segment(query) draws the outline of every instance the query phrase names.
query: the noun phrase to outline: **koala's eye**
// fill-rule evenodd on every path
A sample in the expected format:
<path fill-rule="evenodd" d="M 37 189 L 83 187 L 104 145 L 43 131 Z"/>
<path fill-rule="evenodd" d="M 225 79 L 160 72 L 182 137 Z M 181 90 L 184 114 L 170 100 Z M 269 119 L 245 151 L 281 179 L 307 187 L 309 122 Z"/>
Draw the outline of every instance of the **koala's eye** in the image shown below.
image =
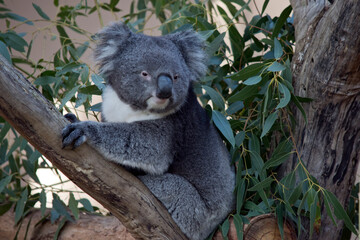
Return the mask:
<path fill-rule="evenodd" d="M 174 75 L 174 79 L 175 81 L 178 80 L 178 75 Z"/>
<path fill-rule="evenodd" d="M 140 74 L 143 79 L 147 81 L 151 81 L 151 77 L 149 73 L 145 71 L 142 71 L 141 74 Z"/>

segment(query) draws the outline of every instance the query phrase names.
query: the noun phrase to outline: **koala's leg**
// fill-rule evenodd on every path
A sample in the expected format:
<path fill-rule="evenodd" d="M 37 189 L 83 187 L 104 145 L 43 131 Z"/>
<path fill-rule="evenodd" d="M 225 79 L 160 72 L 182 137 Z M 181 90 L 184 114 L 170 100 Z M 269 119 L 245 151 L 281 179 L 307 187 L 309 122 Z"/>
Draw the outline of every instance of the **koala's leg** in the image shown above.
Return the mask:
<path fill-rule="evenodd" d="M 163 204 L 168 210 L 174 220 L 180 228 L 187 236 L 190 239 L 205 239 L 209 233 L 214 227 L 212 223 L 213 221 L 211 214 L 198 192 L 187 180 L 180 176 L 168 173 L 161 175 L 151 175 L 139 176 L 140 179 L 150 190 Z"/>

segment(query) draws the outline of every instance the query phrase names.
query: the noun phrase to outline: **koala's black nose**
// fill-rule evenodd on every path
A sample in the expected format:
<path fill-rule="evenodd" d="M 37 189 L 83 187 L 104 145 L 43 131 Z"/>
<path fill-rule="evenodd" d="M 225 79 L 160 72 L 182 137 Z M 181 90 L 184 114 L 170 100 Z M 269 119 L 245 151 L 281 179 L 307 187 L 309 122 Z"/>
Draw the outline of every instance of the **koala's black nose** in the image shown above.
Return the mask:
<path fill-rule="evenodd" d="M 157 79 L 157 85 L 156 96 L 161 99 L 166 99 L 171 97 L 172 95 L 172 89 L 173 83 L 171 77 L 165 74 L 161 74 Z"/>

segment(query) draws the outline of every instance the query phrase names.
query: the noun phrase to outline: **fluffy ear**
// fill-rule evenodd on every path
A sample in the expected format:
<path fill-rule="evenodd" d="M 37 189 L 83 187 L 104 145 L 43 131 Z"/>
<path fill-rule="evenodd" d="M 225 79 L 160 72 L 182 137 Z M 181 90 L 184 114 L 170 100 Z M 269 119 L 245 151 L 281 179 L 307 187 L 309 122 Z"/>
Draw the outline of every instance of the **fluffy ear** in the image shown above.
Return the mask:
<path fill-rule="evenodd" d="M 186 63 L 191 71 L 194 75 L 197 80 L 201 77 L 206 73 L 207 67 L 206 63 L 207 59 L 206 55 L 204 51 L 205 43 L 199 34 L 192 30 L 188 30 L 184 31 L 178 32 L 165 36 L 168 38 L 178 47 L 184 58 Z"/>
<path fill-rule="evenodd" d="M 100 73 L 105 74 L 113 69 L 112 58 L 120 49 L 125 47 L 128 39 L 132 33 L 128 27 L 124 23 L 120 22 L 115 22 L 104 28 L 99 32 L 95 35 L 95 40 L 97 40 L 97 44 L 94 53 L 95 61 L 100 67 Z"/>

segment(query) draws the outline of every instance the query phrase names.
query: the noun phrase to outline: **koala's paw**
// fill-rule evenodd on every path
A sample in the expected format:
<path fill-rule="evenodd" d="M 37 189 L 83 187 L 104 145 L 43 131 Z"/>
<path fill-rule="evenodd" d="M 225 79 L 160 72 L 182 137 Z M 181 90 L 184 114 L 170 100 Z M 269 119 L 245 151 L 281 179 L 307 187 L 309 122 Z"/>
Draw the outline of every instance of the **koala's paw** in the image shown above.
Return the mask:
<path fill-rule="evenodd" d="M 85 133 L 86 127 L 86 122 L 76 122 L 78 123 L 73 123 L 66 126 L 62 131 L 62 148 L 64 148 L 72 145 L 73 149 L 77 148 L 78 147 L 82 144 L 87 141 L 87 138 Z"/>

